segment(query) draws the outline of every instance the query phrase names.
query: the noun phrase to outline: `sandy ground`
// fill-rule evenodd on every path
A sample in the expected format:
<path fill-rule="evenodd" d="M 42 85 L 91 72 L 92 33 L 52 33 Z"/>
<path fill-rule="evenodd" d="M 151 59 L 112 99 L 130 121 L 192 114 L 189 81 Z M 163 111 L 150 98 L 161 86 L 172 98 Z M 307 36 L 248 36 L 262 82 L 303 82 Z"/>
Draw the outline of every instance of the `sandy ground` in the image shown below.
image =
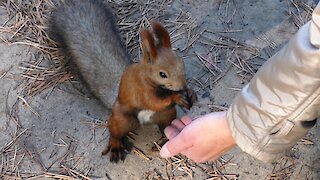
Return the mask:
<path fill-rule="evenodd" d="M 158 152 L 152 150 L 153 142 L 158 140 L 161 136 L 156 126 L 149 125 L 137 130 L 134 143 L 149 159 L 144 158 L 136 153 L 132 152 L 128 155 L 125 161 L 117 164 L 110 163 L 107 157 L 101 156 L 101 152 L 107 143 L 109 134 L 107 129 L 97 127 L 109 117 L 109 112 L 98 104 L 96 100 L 78 91 L 68 82 L 53 86 L 33 97 L 23 96 L 24 80 L 21 76 L 21 62 L 35 62 L 37 50 L 28 46 L 0 43 L 0 154 L 1 158 L 0 169 L 0 179 L 26 179 L 30 177 L 41 179 L 53 177 L 60 178 L 75 177 L 79 178 L 104 179 L 166 179 L 170 177 L 177 179 L 205 179 L 210 178 L 225 179 L 320 179 L 320 140 L 319 121 L 303 141 L 299 143 L 283 158 L 272 164 L 268 164 L 258 161 L 236 148 L 217 161 L 200 164 L 196 164 L 181 156 L 168 160 L 163 159 L 158 156 Z M 297 22 L 288 17 L 288 9 L 294 9 L 289 0 L 278 1 L 270 0 L 260 1 L 246 0 L 233 3 L 235 1 L 197 1 L 180 0 L 165 3 L 165 11 L 168 23 L 177 19 L 182 12 L 190 20 L 191 28 L 189 33 L 181 34 L 183 30 L 173 31 L 171 26 L 172 35 L 174 41 L 173 46 L 185 61 L 190 86 L 197 91 L 199 101 L 189 113 L 195 115 L 225 109 L 231 104 L 239 89 L 248 82 L 256 70 L 273 54 L 297 31 Z M 242 67 L 234 56 L 227 55 L 235 52 L 242 60 L 246 60 L 250 67 Z M 5 9 L 0 9 L 0 23 L 4 24 L 8 18 Z M 199 56 L 211 59 L 212 64 L 201 63 Z M 216 44 L 215 48 L 208 46 L 205 42 Z M 8 38 L 8 34 L 2 33 L 1 38 Z M 230 56 L 231 63 L 227 61 Z M 225 33 L 228 28 L 230 33 Z M 227 42 L 227 46 L 222 45 Z"/>

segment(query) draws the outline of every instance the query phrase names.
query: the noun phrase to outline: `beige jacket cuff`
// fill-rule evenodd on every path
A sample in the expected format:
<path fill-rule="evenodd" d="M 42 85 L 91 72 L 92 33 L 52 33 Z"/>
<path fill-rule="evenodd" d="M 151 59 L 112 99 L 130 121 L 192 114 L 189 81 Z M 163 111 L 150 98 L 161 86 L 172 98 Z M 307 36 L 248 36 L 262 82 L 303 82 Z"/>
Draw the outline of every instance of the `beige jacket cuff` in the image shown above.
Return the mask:
<path fill-rule="evenodd" d="M 245 86 L 235 99 L 228 112 L 228 122 L 234 138 L 238 146 L 244 151 L 258 159 L 267 162 L 273 161 L 280 157 L 311 129 L 305 126 L 304 122 L 310 122 L 319 117 L 320 103 L 320 18 L 320 3 L 313 12 L 312 20 L 303 26 L 280 51 L 268 60 L 259 70 L 247 86 Z"/>

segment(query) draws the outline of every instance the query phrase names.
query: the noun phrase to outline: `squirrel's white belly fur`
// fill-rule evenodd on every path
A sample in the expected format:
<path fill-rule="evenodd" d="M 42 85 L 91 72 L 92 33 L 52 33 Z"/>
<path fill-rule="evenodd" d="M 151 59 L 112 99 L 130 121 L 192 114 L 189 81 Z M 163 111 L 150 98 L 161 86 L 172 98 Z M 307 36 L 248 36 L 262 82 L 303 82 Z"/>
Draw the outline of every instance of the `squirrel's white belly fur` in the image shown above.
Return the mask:
<path fill-rule="evenodd" d="M 152 119 L 151 118 L 155 112 L 150 110 L 142 110 L 138 113 L 137 117 L 141 125 L 142 124 L 150 123 L 153 121 L 151 121 Z"/>

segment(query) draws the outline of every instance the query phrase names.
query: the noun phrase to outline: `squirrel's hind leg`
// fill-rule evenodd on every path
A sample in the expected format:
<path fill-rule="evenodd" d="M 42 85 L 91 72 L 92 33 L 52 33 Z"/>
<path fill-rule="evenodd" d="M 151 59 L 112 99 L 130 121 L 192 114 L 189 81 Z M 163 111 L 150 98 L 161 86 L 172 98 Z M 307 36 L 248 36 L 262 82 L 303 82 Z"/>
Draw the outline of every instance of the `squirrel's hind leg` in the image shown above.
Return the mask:
<path fill-rule="evenodd" d="M 126 143 L 126 137 L 130 131 L 134 130 L 135 129 L 139 126 L 138 120 L 135 118 L 134 114 L 127 111 L 118 102 L 113 108 L 111 117 L 108 121 L 108 126 L 110 133 L 110 138 L 108 146 L 102 151 L 102 155 L 107 155 L 110 151 L 110 161 L 113 162 L 117 163 L 120 159 L 124 160 L 126 155 L 130 148 L 129 147 L 128 143 Z"/>

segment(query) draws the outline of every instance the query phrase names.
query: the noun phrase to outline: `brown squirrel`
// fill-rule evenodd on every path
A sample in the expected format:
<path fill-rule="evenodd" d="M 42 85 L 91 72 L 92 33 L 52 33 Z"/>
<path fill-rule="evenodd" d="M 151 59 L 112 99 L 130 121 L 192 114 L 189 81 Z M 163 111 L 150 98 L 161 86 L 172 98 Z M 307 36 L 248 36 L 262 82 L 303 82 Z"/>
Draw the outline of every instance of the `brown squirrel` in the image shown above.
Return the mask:
<path fill-rule="evenodd" d="M 172 49 L 169 34 L 163 26 L 156 22 L 152 24 L 153 32 L 158 41 L 156 43 L 151 32 L 145 28 L 140 33 L 143 52 L 143 56 L 139 63 L 130 63 L 129 56 L 124 45 L 121 40 L 112 12 L 102 1 L 96 0 L 68 0 L 65 4 L 57 8 L 52 14 L 49 20 L 49 29 L 54 39 L 57 40 L 62 49 L 89 88 L 98 99 L 108 108 L 112 105 L 112 114 L 107 123 L 110 133 L 110 140 L 108 145 L 102 153 L 103 155 L 110 152 L 110 161 L 117 163 L 120 159 L 124 161 L 126 148 L 124 142 L 126 135 L 131 131 L 138 127 L 139 123 L 155 123 L 159 125 L 161 129 L 170 124 L 176 117 L 176 104 L 189 109 L 196 99 L 195 93 L 187 87 L 183 60 L 176 56 Z M 118 91 L 118 83 L 121 75 L 121 79 Z M 118 93 L 118 96 L 113 94 Z"/>
<path fill-rule="evenodd" d="M 184 65 L 183 61 L 175 54 L 171 48 L 171 44 L 169 34 L 164 27 L 157 22 L 153 22 L 152 27 L 154 33 L 159 42 L 156 44 L 150 30 L 144 29 L 140 33 L 143 52 L 143 56 L 139 63 L 129 65 L 124 72 L 121 79 L 118 96 L 112 110 L 112 114 L 108 122 L 108 127 L 110 131 L 111 135 L 108 147 L 102 153 L 107 154 L 110 150 L 110 160 L 116 162 L 120 159 L 124 159 L 124 152 L 125 148 L 123 143 L 123 139 L 129 132 L 133 130 L 141 123 L 149 122 L 156 123 L 162 129 L 171 123 L 176 117 L 176 110 L 174 105 L 177 104 L 189 109 L 196 99 L 196 95 L 191 89 L 187 88 Z"/>

